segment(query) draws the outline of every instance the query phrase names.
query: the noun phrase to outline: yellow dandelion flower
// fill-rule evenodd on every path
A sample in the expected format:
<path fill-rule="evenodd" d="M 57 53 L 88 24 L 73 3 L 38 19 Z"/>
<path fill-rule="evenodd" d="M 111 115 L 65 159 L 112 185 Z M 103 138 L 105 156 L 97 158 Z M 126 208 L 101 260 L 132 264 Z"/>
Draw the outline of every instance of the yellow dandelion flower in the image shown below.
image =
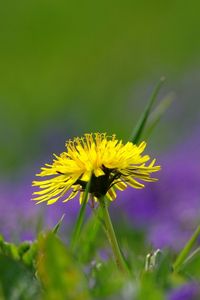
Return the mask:
<path fill-rule="evenodd" d="M 102 196 L 106 195 L 108 199 L 113 200 L 116 198 L 116 189 L 123 190 L 128 186 L 138 189 L 144 188 L 143 181 L 156 181 L 157 179 L 150 177 L 151 173 L 160 170 L 160 166 L 155 166 L 155 159 L 148 165 L 145 163 L 151 159 L 148 155 L 141 156 L 147 144 L 143 141 L 138 146 L 130 142 L 123 144 L 122 140 L 117 140 L 115 135 L 107 136 L 106 133 L 89 133 L 80 138 L 78 137 L 66 142 L 66 147 L 67 151 L 62 153 L 58 156 L 54 154 L 54 159 L 52 164 L 46 164 L 36 176 L 45 177 L 51 177 L 40 181 L 33 181 L 33 186 L 40 187 L 39 191 L 34 192 L 34 199 L 37 203 L 46 202 L 49 204 L 53 204 L 65 195 L 67 191 L 71 190 L 70 194 L 63 202 L 70 200 L 80 193 L 80 203 L 82 202 L 85 189 L 88 182 L 90 181 L 89 195 L 96 201 Z"/>

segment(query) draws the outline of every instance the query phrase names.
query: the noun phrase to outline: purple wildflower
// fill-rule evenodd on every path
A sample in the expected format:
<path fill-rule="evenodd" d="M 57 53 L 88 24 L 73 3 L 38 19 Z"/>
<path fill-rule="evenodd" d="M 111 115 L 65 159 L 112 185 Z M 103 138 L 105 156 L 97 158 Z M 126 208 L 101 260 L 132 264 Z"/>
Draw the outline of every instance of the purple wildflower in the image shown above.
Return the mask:
<path fill-rule="evenodd" d="M 117 203 L 124 209 L 134 226 L 144 229 L 147 233 L 148 238 L 155 248 L 170 247 L 177 249 L 181 248 L 199 223 L 200 211 L 200 166 L 198 156 L 198 150 L 200 141 L 192 138 L 185 146 L 173 151 L 167 155 L 160 157 L 159 162 L 163 169 L 159 174 L 159 182 L 153 185 L 147 185 L 145 190 L 128 190 L 119 196 L 123 199 Z"/>
<path fill-rule="evenodd" d="M 170 292 L 168 296 L 168 300 L 199 300 L 200 298 L 200 292 L 199 285 L 198 285 L 195 283 L 188 283 L 180 287 L 176 288 L 172 291 Z"/>

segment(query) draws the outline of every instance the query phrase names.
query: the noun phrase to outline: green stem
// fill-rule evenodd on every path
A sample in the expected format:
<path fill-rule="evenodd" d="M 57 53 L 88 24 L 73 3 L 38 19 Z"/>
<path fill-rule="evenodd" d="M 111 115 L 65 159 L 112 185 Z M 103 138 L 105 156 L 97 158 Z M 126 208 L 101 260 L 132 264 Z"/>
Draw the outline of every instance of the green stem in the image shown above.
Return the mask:
<path fill-rule="evenodd" d="M 175 272 L 179 271 L 181 267 L 187 258 L 191 250 L 200 234 L 200 227 L 199 225 L 195 231 L 192 236 L 186 244 L 178 256 L 174 264 L 173 263 L 173 268 Z"/>
<path fill-rule="evenodd" d="M 129 273 L 128 268 L 125 262 L 121 252 L 119 246 L 114 230 L 111 219 L 109 213 L 105 197 L 101 197 L 99 200 L 103 215 L 103 218 L 105 222 L 106 230 L 109 241 L 111 245 L 112 249 L 115 259 L 117 265 L 120 271 L 127 274 Z"/>

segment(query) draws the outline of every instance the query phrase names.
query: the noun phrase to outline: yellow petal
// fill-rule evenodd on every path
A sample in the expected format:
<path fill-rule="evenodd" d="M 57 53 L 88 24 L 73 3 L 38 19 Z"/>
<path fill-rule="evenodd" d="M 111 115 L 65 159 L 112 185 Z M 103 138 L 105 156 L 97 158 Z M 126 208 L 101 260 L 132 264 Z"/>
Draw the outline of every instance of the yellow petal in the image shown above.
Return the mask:
<path fill-rule="evenodd" d="M 126 181 L 128 185 L 134 188 L 139 189 L 140 189 L 144 187 L 144 184 L 139 183 L 139 182 L 134 179 L 130 177 L 128 177 Z"/>

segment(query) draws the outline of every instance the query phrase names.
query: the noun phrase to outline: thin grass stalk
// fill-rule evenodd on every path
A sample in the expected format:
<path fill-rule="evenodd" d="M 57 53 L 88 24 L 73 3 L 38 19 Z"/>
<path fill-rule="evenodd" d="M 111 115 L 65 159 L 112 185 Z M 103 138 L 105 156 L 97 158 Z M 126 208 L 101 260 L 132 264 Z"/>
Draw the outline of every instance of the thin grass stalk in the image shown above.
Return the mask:
<path fill-rule="evenodd" d="M 181 268 L 185 262 L 188 256 L 197 240 L 200 234 L 200 224 L 195 231 L 192 236 L 181 251 L 175 261 L 173 265 L 173 268 L 175 272 L 178 272 Z"/>

